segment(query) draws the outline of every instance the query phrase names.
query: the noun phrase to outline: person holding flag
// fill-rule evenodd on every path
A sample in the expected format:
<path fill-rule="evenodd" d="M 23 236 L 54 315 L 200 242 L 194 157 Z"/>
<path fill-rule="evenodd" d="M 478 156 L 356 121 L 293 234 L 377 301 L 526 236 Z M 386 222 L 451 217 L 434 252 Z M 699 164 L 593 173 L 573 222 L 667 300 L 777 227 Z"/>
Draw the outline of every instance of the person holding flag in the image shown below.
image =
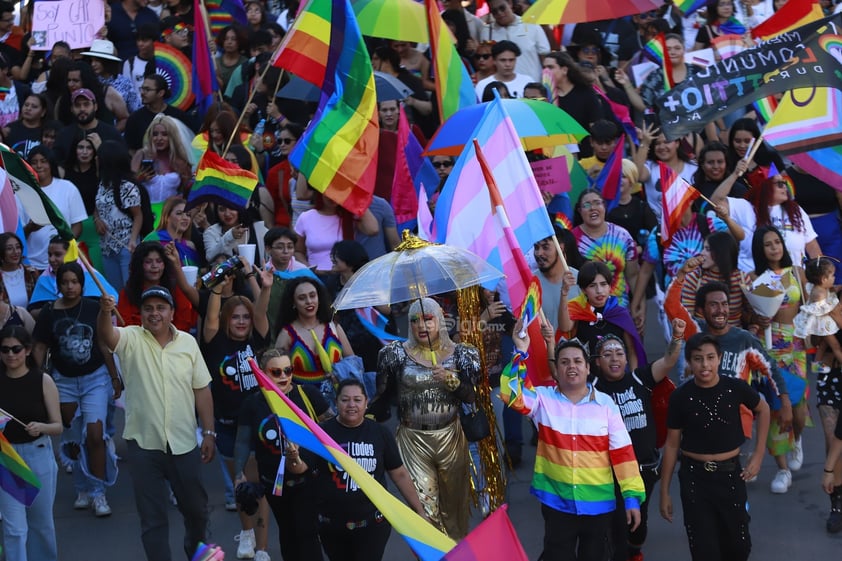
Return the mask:
<path fill-rule="evenodd" d="M 32 356 L 33 342 L 28 331 L 21 326 L 8 326 L 0 330 L 0 426 L 0 430 L 0 483 L 0 510 L 3 514 L 3 543 L 8 561 L 54 561 L 58 558 L 53 513 L 58 468 L 54 458 L 51 437 L 62 433 L 58 391 L 51 377 L 38 369 Z"/>

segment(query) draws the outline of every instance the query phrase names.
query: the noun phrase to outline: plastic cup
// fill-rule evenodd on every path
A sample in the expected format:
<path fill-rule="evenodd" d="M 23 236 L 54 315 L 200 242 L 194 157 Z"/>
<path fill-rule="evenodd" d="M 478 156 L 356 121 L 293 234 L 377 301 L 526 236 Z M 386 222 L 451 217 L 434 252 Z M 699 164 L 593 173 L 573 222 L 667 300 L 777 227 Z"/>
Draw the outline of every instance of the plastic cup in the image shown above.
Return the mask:
<path fill-rule="evenodd" d="M 255 258 L 256 244 L 238 244 L 238 254 L 246 259 L 250 263 L 252 267 L 255 265 Z"/>
<path fill-rule="evenodd" d="M 186 266 L 182 266 L 182 270 L 187 281 L 189 285 L 194 286 L 196 285 L 198 276 L 198 266 L 184 265 Z"/>

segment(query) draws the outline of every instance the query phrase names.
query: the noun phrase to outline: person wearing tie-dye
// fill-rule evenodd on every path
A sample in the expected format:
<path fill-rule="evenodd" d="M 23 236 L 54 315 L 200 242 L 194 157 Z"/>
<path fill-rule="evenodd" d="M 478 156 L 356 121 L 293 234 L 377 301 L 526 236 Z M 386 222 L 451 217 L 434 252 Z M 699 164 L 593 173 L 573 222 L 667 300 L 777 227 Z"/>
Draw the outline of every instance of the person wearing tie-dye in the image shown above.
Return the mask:
<path fill-rule="evenodd" d="M 514 338 L 516 353 L 501 375 L 501 397 L 510 407 L 531 419 L 538 429 L 538 444 L 531 493 L 539 499 L 545 524 L 543 560 L 550 561 L 565 559 L 604 560 L 609 558 L 609 530 L 616 504 L 614 482 L 618 482 L 624 503 L 629 530 L 634 531 L 640 524 L 640 505 L 645 497 L 645 489 L 630 437 L 618 407 L 611 397 L 595 389 L 588 379 L 590 373 L 588 349 L 577 339 L 561 340 L 556 346 L 550 360 L 557 387 L 532 387 L 527 379 L 525 362 L 530 341 L 528 333 Z M 515 328 L 514 333 L 521 333 L 522 319 Z"/>
<path fill-rule="evenodd" d="M 293 278 L 287 285 L 281 301 L 279 318 L 277 324 L 281 326 L 275 345 L 280 352 L 290 356 L 293 368 L 293 381 L 299 384 L 308 384 L 317 386 L 330 404 L 336 399 L 333 388 L 334 379 L 332 365 L 346 357 L 354 355 L 352 347 L 342 327 L 331 321 L 330 301 L 326 289 L 322 283 L 310 277 Z"/>
<path fill-rule="evenodd" d="M 628 231 L 620 226 L 606 221 L 607 203 L 602 197 L 601 192 L 593 187 L 582 192 L 576 204 L 573 233 L 576 239 L 579 252 L 585 261 L 597 261 L 605 263 L 614 277 L 610 286 L 610 294 L 617 297 L 621 307 L 629 307 L 630 295 L 633 291 L 639 268 L 636 242 Z"/>

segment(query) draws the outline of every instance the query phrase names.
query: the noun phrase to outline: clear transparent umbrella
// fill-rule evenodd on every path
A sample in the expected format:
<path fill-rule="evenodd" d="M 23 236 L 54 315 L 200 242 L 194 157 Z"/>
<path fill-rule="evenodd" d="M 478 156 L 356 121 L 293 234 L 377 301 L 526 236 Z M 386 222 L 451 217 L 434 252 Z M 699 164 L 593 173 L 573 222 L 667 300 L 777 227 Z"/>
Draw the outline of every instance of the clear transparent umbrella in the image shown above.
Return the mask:
<path fill-rule="evenodd" d="M 394 251 L 366 264 L 354 274 L 334 301 L 334 308 L 338 310 L 359 308 L 404 302 L 432 295 L 445 293 L 499 279 L 505 275 L 471 251 L 445 245 L 431 244 L 411 235 L 405 230 L 402 242 Z"/>

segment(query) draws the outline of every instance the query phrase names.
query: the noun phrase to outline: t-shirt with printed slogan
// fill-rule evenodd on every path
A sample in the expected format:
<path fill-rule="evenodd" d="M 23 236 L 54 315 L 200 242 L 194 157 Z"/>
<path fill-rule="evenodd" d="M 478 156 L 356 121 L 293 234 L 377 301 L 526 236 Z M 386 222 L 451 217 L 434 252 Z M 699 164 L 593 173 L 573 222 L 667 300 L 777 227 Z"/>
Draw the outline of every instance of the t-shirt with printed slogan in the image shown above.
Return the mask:
<path fill-rule="evenodd" d="M 105 363 L 96 339 L 96 327 L 100 304 L 90 299 L 82 298 L 79 304 L 71 308 L 56 309 L 53 304 L 44 306 L 39 314 L 33 334 L 35 340 L 48 346 L 54 370 L 64 377 L 78 377 L 92 373 Z"/>
<path fill-rule="evenodd" d="M 641 465 L 653 462 L 656 458 L 657 437 L 652 408 L 651 397 L 655 384 L 650 364 L 637 369 L 632 373 L 626 373 L 619 381 L 609 381 L 603 378 L 596 378 L 595 389 L 611 396 L 618 406 L 627 430 L 631 438 L 636 457 Z"/>
<path fill-rule="evenodd" d="M 243 400 L 251 393 L 258 390 L 258 382 L 248 363 L 249 357 L 257 360 L 257 356 L 270 345 L 267 339 L 254 332 L 248 341 L 233 341 L 221 329 L 211 341 L 202 346 L 202 352 L 212 378 L 211 387 L 214 405 L 214 415 L 216 419 L 237 420 Z"/>
<path fill-rule="evenodd" d="M 321 426 L 327 434 L 335 441 L 382 486 L 386 486 L 385 472 L 398 468 L 403 465 L 395 438 L 388 428 L 370 419 L 365 419 L 361 425 L 352 428 L 344 426 L 335 418 L 324 422 Z M 319 513 L 333 520 L 363 520 L 372 516 L 377 509 L 357 484 L 342 468 L 310 455 L 304 455 L 304 460 L 310 465 L 317 465 L 318 475 L 317 492 Z"/>
<path fill-rule="evenodd" d="M 263 395 L 258 392 L 247 396 L 241 407 L 239 422 L 240 426 L 247 426 L 251 428 L 251 447 L 254 451 L 260 477 L 266 480 L 274 481 L 284 448 L 284 442 L 277 416 L 273 414 Z M 305 393 L 317 417 L 325 413 L 330 407 L 316 386 L 296 385 L 287 395 L 296 406 L 307 414 L 307 408 L 301 396 L 301 392 Z M 287 472 L 284 481 L 286 485 L 292 478 L 300 481 L 305 478 L 298 476 L 294 476 Z"/>

